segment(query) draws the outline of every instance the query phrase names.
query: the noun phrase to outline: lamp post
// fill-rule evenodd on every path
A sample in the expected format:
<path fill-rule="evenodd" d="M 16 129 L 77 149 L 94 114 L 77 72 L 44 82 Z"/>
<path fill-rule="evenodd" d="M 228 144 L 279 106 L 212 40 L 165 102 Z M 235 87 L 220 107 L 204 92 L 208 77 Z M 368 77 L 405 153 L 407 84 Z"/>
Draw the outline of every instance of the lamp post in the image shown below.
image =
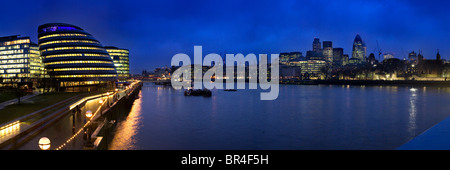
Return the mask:
<path fill-rule="evenodd" d="M 86 145 L 89 145 L 91 143 L 90 139 L 91 141 L 90 132 L 90 122 L 89 123 L 86 127 L 86 129 L 84 133 L 86 134 L 86 138 L 87 140 Z M 85 114 L 87 121 L 90 121 L 90 120 L 93 115 L 92 111 L 89 110 L 85 112 L 87 113 Z"/>
<path fill-rule="evenodd" d="M 51 144 L 50 140 L 46 137 L 42 137 L 42 139 L 41 137 L 38 143 L 39 143 L 39 148 L 42 150 L 49 150 L 51 145 Z"/>

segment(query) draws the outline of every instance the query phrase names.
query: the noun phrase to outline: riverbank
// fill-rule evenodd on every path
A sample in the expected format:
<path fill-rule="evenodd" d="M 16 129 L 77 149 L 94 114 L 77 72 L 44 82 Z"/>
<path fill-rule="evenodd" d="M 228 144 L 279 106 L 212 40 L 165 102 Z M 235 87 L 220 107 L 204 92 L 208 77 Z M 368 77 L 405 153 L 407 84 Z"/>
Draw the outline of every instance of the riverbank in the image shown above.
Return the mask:
<path fill-rule="evenodd" d="M 110 103 L 113 103 L 127 96 L 126 94 L 135 88 L 135 86 L 129 86 L 123 89 L 118 89 L 114 92 L 107 92 L 99 94 L 101 92 L 91 93 L 71 93 L 51 94 L 35 96 L 30 104 L 37 107 L 30 107 L 27 105 L 22 104 L 19 106 L 14 105 L 8 106 L 1 110 L 0 111 L 8 111 L 15 114 L 9 114 L 7 115 L 18 117 L 9 121 L 2 123 L 0 129 L 0 149 L 38 149 L 36 144 L 40 137 L 45 136 L 52 140 L 52 146 L 62 143 L 72 136 L 72 130 L 68 131 L 61 129 L 61 122 L 70 122 L 70 127 L 77 128 L 81 130 L 85 127 L 86 121 L 84 121 L 86 109 L 95 109 L 101 113 L 109 108 L 100 106 L 107 106 L 111 107 Z M 23 111 L 23 113 L 18 112 L 21 109 L 31 110 L 29 109 L 37 110 L 31 113 Z M 55 136 L 50 136 L 45 133 L 48 131 L 56 131 Z M 83 149 L 83 145 L 77 145 L 76 146 L 82 146 L 73 148 L 71 149 Z M 12 107 L 16 108 L 17 112 L 10 110 Z M 76 120 L 74 119 L 75 111 L 77 111 Z M 96 120 L 95 113 L 92 121 Z M 84 110 L 82 114 L 80 108 Z M 76 106 L 80 106 L 79 107 L 75 109 Z M 22 115 L 16 115 L 20 113 Z M 30 143 L 32 144 L 30 148 Z"/>
<path fill-rule="evenodd" d="M 422 87 L 426 86 L 443 87 L 450 87 L 450 81 L 427 81 L 405 80 L 395 80 L 391 81 L 381 80 L 300 80 L 296 81 L 280 81 L 280 84 L 306 85 L 320 85 L 318 84 L 326 85 L 357 85 L 378 86 L 403 86 Z"/>

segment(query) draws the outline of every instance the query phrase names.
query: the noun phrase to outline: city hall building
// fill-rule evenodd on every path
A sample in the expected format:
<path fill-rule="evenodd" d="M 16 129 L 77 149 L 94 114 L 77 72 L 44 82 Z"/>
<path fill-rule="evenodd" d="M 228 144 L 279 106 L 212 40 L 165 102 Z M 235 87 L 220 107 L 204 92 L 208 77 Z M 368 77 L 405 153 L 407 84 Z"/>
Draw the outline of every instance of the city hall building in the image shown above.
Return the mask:
<path fill-rule="evenodd" d="M 57 88 L 61 88 L 67 90 L 71 89 L 75 91 L 83 91 L 101 86 L 108 87 L 114 86 L 114 84 L 118 79 L 117 70 L 111 57 L 104 47 L 90 34 L 81 28 L 73 25 L 61 23 L 49 23 L 38 26 L 38 38 L 39 50 L 48 73 L 52 81 L 56 82 Z"/>

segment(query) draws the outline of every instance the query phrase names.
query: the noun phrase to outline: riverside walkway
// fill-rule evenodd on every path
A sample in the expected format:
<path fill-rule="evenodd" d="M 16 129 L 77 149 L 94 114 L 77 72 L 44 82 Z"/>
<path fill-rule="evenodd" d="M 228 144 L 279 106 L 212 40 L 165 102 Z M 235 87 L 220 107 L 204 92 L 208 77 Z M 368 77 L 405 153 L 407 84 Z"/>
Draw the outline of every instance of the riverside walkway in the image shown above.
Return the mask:
<path fill-rule="evenodd" d="M 136 89 L 140 89 L 141 83 L 137 82 L 129 86 L 122 89 L 118 89 L 114 92 L 110 92 L 88 96 L 84 95 L 77 95 L 32 113 L 2 124 L 0 126 L 0 149 L 3 150 L 7 149 L 29 150 L 39 149 L 38 142 L 41 137 L 48 137 L 51 141 L 51 148 L 56 150 L 67 149 L 73 150 L 86 149 L 86 139 L 84 139 L 83 130 L 88 128 L 94 138 L 92 142 L 95 144 L 94 140 L 101 141 L 101 135 L 98 135 L 99 131 L 93 131 L 98 127 L 107 126 L 110 124 L 104 124 L 99 117 L 105 113 L 124 97 L 128 98 L 131 93 L 135 93 Z M 85 112 L 92 111 L 93 115 L 91 119 L 86 119 Z M 89 149 L 97 149 L 91 146 Z"/>

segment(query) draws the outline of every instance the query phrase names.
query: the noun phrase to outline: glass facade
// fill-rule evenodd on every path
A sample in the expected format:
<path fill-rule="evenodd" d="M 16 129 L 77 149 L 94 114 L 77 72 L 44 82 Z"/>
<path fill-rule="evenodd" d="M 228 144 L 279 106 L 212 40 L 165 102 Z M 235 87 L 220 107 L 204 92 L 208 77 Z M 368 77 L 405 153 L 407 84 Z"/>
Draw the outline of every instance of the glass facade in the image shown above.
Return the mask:
<path fill-rule="evenodd" d="M 91 85 L 105 84 L 117 81 L 117 72 L 111 57 L 103 46 L 90 34 L 79 27 L 73 25 L 61 23 L 51 23 L 38 26 L 38 31 L 39 49 L 49 75 L 52 80 L 58 82 L 59 87 L 67 87 Z"/>
<path fill-rule="evenodd" d="M 359 34 L 357 34 L 355 38 L 353 43 L 352 54 L 352 58 L 359 59 L 354 61 L 357 61 L 359 63 L 365 63 L 366 55 L 366 46 L 364 42 L 362 40 Z"/>
<path fill-rule="evenodd" d="M 44 65 L 38 49 L 39 49 L 37 44 L 31 42 L 29 37 L 20 37 L 17 35 L 13 35 L 15 36 L 0 37 L 0 86 L 9 86 L 20 83 L 27 83 L 30 85 L 35 84 L 39 78 L 43 78 L 46 72 L 44 69 Z"/>
<path fill-rule="evenodd" d="M 117 71 L 118 77 L 119 82 L 126 82 L 127 79 L 130 78 L 129 67 L 129 50 L 127 49 L 122 49 L 115 47 L 109 46 L 105 46 L 106 49 L 109 54 L 113 60 L 115 66 Z"/>

